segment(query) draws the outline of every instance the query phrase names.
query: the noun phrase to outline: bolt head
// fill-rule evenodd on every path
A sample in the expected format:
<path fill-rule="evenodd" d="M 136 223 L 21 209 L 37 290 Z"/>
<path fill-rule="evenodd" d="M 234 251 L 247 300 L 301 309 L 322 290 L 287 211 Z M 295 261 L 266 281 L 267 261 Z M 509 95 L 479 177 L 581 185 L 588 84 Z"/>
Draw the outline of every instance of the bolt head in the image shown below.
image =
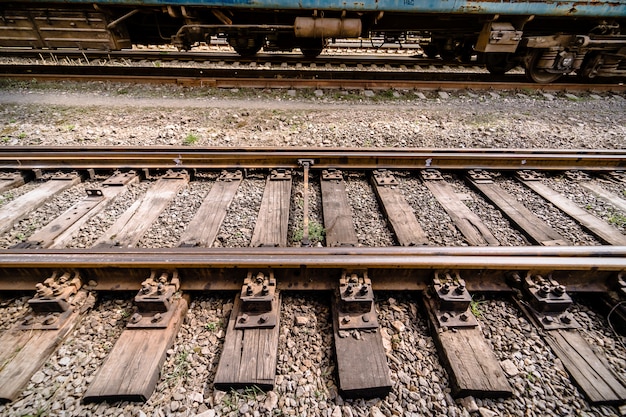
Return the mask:
<path fill-rule="evenodd" d="M 462 313 L 459 317 L 461 321 L 468 321 L 469 319 L 469 317 L 467 313 Z"/>
<path fill-rule="evenodd" d="M 368 314 L 363 314 L 362 317 L 362 321 L 366 323 L 370 321 L 370 318 Z"/>
<path fill-rule="evenodd" d="M 258 323 L 263 324 L 267 322 L 269 320 L 269 316 L 265 315 L 262 315 L 260 318 L 259 316 Z"/>
<path fill-rule="evenodd" d="M 570 324 L 572 322 L 572 318 L 568 315 L 566 314 L 560 317 L 561 322 L 565 323 L 566 324 Z"/>
<path fill-rule="evenodd" d="M 350 323 L 351 319 L 349 316 L 346 316 L 342 318 L 342 322 L 343 324 L 347 324 Z"/>
<path fill-rule="evenodd" d="M 450 319 L 450 317 L 448 313 L 444 313 L 441 317 L 441 321 L 446 322 Z"/>
<path fill-rule="evenodd" d="M 551 316 L 544 316 L 542 320 L 544 323 L 549 324 L 553 323 L 554 322 L 554 318 Z"/>

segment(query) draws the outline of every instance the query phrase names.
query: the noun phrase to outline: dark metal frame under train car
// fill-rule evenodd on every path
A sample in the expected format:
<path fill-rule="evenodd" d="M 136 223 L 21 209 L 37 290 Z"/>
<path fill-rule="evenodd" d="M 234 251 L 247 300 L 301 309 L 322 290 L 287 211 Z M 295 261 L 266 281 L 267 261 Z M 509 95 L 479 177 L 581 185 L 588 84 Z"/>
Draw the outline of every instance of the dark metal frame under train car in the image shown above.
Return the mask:
<path fill-rule="evenodd" d="M 209 42 L 212 36 L 224 36 L 240 55 L 252 55 L 261 50 L 289 50 L 299 47 L 305 55 L 312 57 L 320 54 L 329 39 L 369 37 L 371 33 L 385 33 L 388 39 L 400 39 L 405 32 L 417 33 L 430 39 L 422 45 L 426 55 L 452 59 L 468 60 L 475 54 L 493 74 L 502 74 L 517 65 L 524 65 L 530 80 L 541 83 L 552 82 L 564 74 L 575 72 L 585 78 L 626 75 L 626 35 L 622 33 L 626 24 L 626 0 L 608 0 L 584 3 L 571 1 L 553 2 L 509 1 L 503 2 L 481 1 L 438 2 L 381 0 L 347 4 L 315 1 L 293 2 L 282 0 L 251 2 L 244 0 L 154 0 L 150 1 L 106 0 L 94 4 L 79 0 L 73 0 L 62 4 L 45 1 L 31 0 L 20 3 L 0 1 L 0 46 L 30 46 L 39 48 L 120 49 L 130 48 L 134 44 L 173 44 L 182 49 L 188 49 L 198 42 Z"/>

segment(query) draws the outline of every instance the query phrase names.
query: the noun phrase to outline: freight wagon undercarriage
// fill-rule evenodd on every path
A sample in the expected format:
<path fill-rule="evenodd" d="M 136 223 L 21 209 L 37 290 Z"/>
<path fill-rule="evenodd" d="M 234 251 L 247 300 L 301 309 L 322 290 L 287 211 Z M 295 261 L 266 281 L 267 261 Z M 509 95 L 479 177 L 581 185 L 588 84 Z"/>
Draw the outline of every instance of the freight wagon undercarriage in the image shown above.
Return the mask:
<path fill-rule="evenodd" d="M 475 56 L 492 74 L 502 74 L 519 65 L 524 67 L 529 78 L 536 82 L 547 83 L 554 81 L 564 74 L 575 72 L 583 78 L 626 76 L 626 36 L 620 32 L 625 23 L 615 18 L 554 16 L 420 13 L 414 14 L 377 11 L 361 12 L 306 10 L 266 10 L 173 6 L 143 6 L 136 8 L 114 6 L 38 7 L 18 7 L 8 4 L 0 9 L 0 47 L 66 48 L 116 50 L 132 48 L 133 44 L 172 44 L 185 51 L 198 43 L 209 42 L 213 36 L 223 37 L 241 55 L 253 55 L 262 49 L 269 51 L 289 51 L 298 47 L 306 57 L 314 57 L 320 54 L 329 40 L 340 38 L 368 38 L 374 33 L 384 33 L 387 39 L 401 38 L 406 32 L 417 33 L 430 40 L 421 45 L 430 58 L 438 55 L 447 60 L 468 60 Z"/>

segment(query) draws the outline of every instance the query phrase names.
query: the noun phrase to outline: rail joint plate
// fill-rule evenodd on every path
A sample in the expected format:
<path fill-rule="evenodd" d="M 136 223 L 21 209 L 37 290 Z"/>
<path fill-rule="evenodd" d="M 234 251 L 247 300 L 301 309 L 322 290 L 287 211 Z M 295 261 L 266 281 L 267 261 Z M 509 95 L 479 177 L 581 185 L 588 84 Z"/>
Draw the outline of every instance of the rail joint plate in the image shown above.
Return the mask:
<path fill-rule="evenodd" d="M 375 181 L 377 186 L 395 186 L 399 184 L 397 180 L 387 169 L 383 169 L 373 171 L 373 177 Z"/>
<path fill-rule="evenodd" d="M 567 309 L 573 302 L 571 298 L 566 292 L 566 288 L 550 277 L 545 278 L 544 276 L 536 274 L 528 273 L 525 278 L 522 284 L 525 291 L 530 296 L 530 300 L 529 310 L 534 316 L 537 322 L 546 330 L 562 329 L 570 329 L 580 327 L 571 314 L 567 312 Z"/>
<path fill-rule="evenodd" d="M 149 278 L 142 282 L 142 286 L 135 298 L 135 304 L 137 308 L 137 312 L 132 316 L 126 327 L 129 329 L 144 328 L 166 328 L 174 316 L 174 304 L 176 300 L 176 294 L 180 286 L 180 282 L 177 271 L 169 272 L 158 272 L 153 270 Z"/>
<path fill-rule="evenodd" d="M 58 330 L 72 314 L 74 311 L 71 304 L 71 297 L 76 294 L 83 284 L 78 273 L 74 271 L 61 273 L 56 270 L 52 275 L 43 282 L 36 285 L 37 292 L 33 298 L 27 301 L 32 310 L 32 314 L 28 314 L 18 328 L 22 330 Z"/>
<path fill-rule="evenodd" d="M 272 328 L 276 326 L 278 322 L 278 295 L 276 289 L 276 280 L 272 271 L 267 274 L 262 272 L 254 273 L 249 271 L 243 285 L 240 293 L 241 305 L 240 309 L 231 313 L 236 315 L 235 329 Z"/>
<path fill-rule="evenodd" d="M 457 328 L 475 327 L 479 324 L 471 311 L 470 306 L 472 298 L 466 288 L 466 284 L 457 271 L 436 271 L 434 275 L 431 290 L 432 297 L 427 298 L 427 302 L 431 304 L 440 327 Z"/>
<path fill-rule="evenodd" d="M 375 329 L 379 327 L 374 302 L 374 297 L 371 282 L 367 275 L 367 271 L 357 272 L 351 272 L 343 271 L 339 284 L 339 294 L 337 310 L 338 312 L 338 323 L 340 331 L 357 329 L 360 330 Z"/>

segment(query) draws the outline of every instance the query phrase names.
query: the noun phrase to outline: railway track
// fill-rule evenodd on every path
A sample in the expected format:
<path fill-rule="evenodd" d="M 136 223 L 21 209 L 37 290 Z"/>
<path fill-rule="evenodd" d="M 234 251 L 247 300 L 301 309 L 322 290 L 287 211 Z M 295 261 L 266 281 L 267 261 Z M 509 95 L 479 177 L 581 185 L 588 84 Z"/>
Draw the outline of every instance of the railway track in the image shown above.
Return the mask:
<path fill-rule="evenodd" d="M 303 88 L 382 89 L 462 89 L 466 88 L 480 90 L 501 89 L 537 89 L 555 91 L 624 91 L 623 79 L 601 80 L 594 83 L 580 83 L 574 76 L 564 77 L 560 82 L 547 85 L 528 82 L 525 76 L 518 71 L 502 76 L 494 76 L 475 64 L 447 63 L 441 60 L 387 55 L 327 55 L 312 59 L 305 59 L 298 55 L 286 54 L 263 54 L 250 58 L 243 58 L 233 54 L 160 52 L 156 51 L 128 51 L 106 52 L 14 50 L 3 51 L 5 58 L 0 67 L 0 76 L 12 79 L 62 80 L 67 79 L 88 81 L 107 80 L 126 82 L 170 83 L 197 86 L 225 88 Z M 129 68 L 134 68 L 133 73 L 129 75 Z"/>
<path fill-rule="evenodd" d="M 80 343 L 91 315 L 116 308 L 113 329 L 97 339 L 108 345 L 89 366 L 90 376 L 64 405 L 53 405 L 65 388 L 52 397 L 51 409 L 77 415 L 104 401 L 146 401 L 157 406 L 176 369 L 189 369 L 188 359 L 175 354 L 179 346 L 198 343 L 188 352 L 203 369 L 178 381 L 165 410 L 175 413 L 184 402 L 188 413 L 211 407 L 218 413 L 252 413 L 251 409 L 299 413 L 300 407 L 332 399 L 330 411 L 371 415 L 406 408 L 409 412 L 466 411 L 512 410 L 521 401 L 530 415 L 535 378 L 545 387 L 569 374 L 567 385 L 590 413 L 615 413 L 626 400 L 624 350 L 616 333 L 609 363 L 589 336 L 593 326 L 610 326 L 606 322 L 589 320 L 593 312 L 580 306 L 583 294 L 592 294 L 599 308 L 609 306 L 614 329 L 623 328 L 626 259 L 624 151 L 600 150 L 594 151 L 390 149 L 351 151 L 342 149 L 34 148 L 7 147 L 0 150 L 2 198 L 11 200 L 1 205 L 0 290 L 37 292 L 27 303 L 8 302 L 3 309 L 17 311 L 0 337 L 0 396 L 9 402 L 0 411 L 13 412 L 52 374 L 45 361 L 54 352 L 57 371 L 67 366 L 69 345 Z M 532 351 L 504 343 L 494 327 L 508 324 L 492 322 L 476 301 L 485 292 L 498 294 L 509 321 L 521 322 L 538 350 L 561 365 L 527 365 Z M 407 364 L 427 360 L 409 345 L 418 332 L 426 332 L 431 329 L 421 349 L 439 354 L 436 367 L 446 368 L 447 392 L 428 393 L 424 374 Z M 200 394 L 179 398 L 186 380 L 205 377 Z M 574 410 L 554 406 L 548 414 L 565 415 Z M 319 357 L 323 366 L 315 372 L 311 358 Z M 472 397 L 460 407 L 453 398 Z M 370 238 L 378 232 L 385 247 Z M 254 200 L 251 209 L 238 200 Z M 133 303 L 126 291 L 138 291 Z M 385 230 L 375 232 L 369 222 Z M 309 293 L 325 295 L 311 300 Z"/>

